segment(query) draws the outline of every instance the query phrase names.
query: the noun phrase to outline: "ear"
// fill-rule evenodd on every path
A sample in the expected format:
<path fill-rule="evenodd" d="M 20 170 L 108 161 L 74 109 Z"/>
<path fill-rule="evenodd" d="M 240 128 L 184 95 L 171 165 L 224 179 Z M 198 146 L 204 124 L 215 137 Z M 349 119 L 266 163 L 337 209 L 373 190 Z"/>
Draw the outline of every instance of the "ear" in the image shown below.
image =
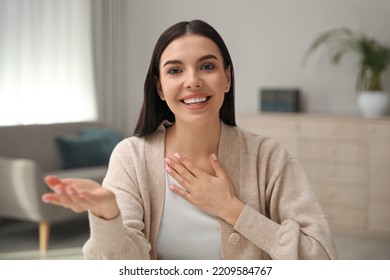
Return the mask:
<path fill-rule="evenodd" d="M 229 92 L 231 85 L 231 69 L 230 64 L 227 69 L 225 71 L 226 76 L 227 80 L 225 89 L 225 93 Z"/>
<path fill-rule="evenodd" d="M 160 82 L 158 78 L 156 76 L 155 78 L 155 83 L 156 89 L 158 94 L 161 99 L 161 100 L 165 101 L 165 98 L 163 90 Z"/>

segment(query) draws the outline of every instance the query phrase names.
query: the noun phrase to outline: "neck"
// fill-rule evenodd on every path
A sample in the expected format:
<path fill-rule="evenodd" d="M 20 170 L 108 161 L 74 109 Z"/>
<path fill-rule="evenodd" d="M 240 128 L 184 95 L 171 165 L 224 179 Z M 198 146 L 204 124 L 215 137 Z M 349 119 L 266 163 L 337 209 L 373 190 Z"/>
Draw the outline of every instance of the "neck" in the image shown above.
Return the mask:
<path fill-rule="evenodd" d="M 213 153 L 217 154 L 219 142 L 221 126 L 220 120 L 218 118 L 217 120 L 206 124 L 196 125 L 184 123 L 178 121 L 167 130 L 167 143 L 171 150 L 166 152 L 177 152 L 182 153 L 189 158 L 193 160 L 203 157 L 209 157 Z"/>

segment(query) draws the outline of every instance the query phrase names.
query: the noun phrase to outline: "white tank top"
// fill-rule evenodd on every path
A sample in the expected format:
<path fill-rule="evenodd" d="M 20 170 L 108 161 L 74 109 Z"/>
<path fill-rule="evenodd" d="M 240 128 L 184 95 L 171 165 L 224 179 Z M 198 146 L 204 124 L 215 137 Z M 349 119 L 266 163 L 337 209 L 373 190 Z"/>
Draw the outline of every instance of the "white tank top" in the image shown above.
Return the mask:
<path fill-rule="evenodd" d="M 179 187 L 183 188 L 176 180 L 167 173 L 166 180 L 165 202 L 156 246 L 157 252 L 157 258 L 161 260 L 206 260 L 221 259 L 220 232 L 220 227 L 218 218 L 211 216 L 199 209 L 171 190 L 169 186 L 173 184 Z"/>

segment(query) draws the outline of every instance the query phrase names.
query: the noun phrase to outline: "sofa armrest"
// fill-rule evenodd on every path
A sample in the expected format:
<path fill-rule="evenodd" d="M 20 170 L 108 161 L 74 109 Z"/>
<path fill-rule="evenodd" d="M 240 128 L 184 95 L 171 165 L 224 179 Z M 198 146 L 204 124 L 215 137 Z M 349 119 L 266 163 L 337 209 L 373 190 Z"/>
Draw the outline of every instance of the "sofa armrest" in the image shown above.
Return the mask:
<path fill-rule="evenodd" d="M 22 217 L 34 220 L 39 217 L 40 199 L 41 195 L 45 192 L 42 182 L 43 176 L 40 168 L 38 164 L 32 160 L 26 159 L 17 159 L 0 156 L 0 216 L 13 217 Z"/>

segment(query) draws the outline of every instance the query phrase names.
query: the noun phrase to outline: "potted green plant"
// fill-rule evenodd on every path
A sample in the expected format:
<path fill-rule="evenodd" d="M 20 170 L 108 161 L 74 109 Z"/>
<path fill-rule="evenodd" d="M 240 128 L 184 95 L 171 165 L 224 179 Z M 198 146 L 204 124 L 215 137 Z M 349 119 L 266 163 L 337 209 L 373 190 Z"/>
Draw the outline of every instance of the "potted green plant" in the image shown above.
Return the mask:
<path fill-rule="evenodd" d="M 377 117 L 385 114 L 388 109 L 390 98 L 388 93 L 383 89 L 382 80 L 383 73 L 390 64 L 390 47 L 384 45 L 373 38 L 369 37 L 364 33 L 347 28 L 335 28 L 327 31 L 319 35 L 310 46 L 305 54 L 306 61 L 310 54 L 323 45 L 328 45 L 331 56 L 331 62 L 335 64 L 339 64 L 343 55 L 349 52 L 356 53 L 359 57 L 359 69 L 356 84 L 357 92 L 359 93 L 358 100 L 358 104 L 364 116 L 369 117 Z"/>

